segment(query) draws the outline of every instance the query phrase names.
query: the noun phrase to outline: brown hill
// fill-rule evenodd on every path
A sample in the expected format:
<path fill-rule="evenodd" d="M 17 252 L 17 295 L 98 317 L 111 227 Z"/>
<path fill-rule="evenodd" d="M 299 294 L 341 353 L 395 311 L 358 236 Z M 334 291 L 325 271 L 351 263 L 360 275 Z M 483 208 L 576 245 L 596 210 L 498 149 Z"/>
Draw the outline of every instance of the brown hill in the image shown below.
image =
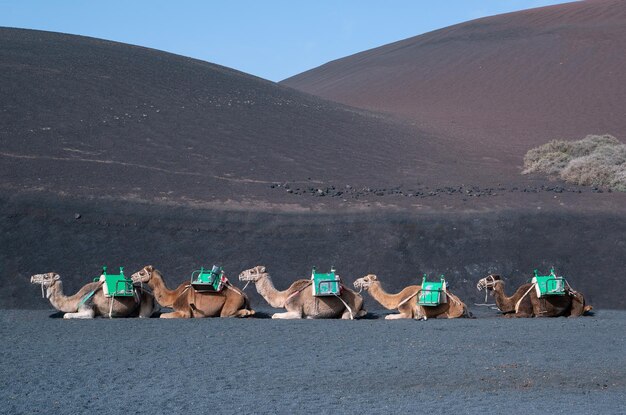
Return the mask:
<path fill-rule="evenodd" d="M 579 139 L 591 133 L 609 133 L 626 140 L 626 72 L 622 70 L 626 63 L 626 2 L 619 0 L 595 0 L 557 5 L 479 19 L 428 33 L 340 59 L 285 80 L 282 84 L 345 104 L 390 113 L 409 120 L 438 137 L 451 139 L 447 142 L 452 161 L 461 153 L 462 174 L 483 182 L 493 176 L 513 178 L 517 176 L 522 157 L 527 150 L 554 138 Z"/>
<path fill-rule="evenodd" d="M 312 186 L 323 182 L 384 184 L 397 182 L 414 163 L 411 154 L 420 153 L 420 136 L 406 126 L 378 115 L 350 108 L 220 66 L 154 50 L 90 38 L 45 32 L 0 28 L 0 161 L 1 188 L 10 191 L 47 193 L 77 197 L 134 200 L 180 205 L 259 208 L 271 204 L 279 205 L 288 193 L 273 191 L 272 184 L 289 182 Z"/>

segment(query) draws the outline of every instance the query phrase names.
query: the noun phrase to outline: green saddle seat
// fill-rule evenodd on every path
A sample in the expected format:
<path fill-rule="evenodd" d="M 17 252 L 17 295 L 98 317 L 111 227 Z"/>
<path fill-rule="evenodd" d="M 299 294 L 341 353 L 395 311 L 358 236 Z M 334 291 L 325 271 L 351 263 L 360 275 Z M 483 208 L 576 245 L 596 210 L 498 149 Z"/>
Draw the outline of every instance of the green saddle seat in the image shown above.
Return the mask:
<path fill-rule="evenodd" d="M 313 267 L 311 276 L 313 296 L 317 297 L 326 296 L 337 296 L 341 294 L 340 277 L 336 274 L 336 270 L 332 267 L 330 273 L 317 273 L 316 268 Z"/>
<path fill-rule="evenodd" d="M 103 269 L 102 275 L 93 281 L 104 281 L 102 286 L 105 297 L 127 297 L 134 296 L 135 294 L 132 280 L 125 277 L 123 271 L 123 267 L 119 267 L 119 274 L 107 274 L 107 268 L 106 265 Z"/>
<path fill-rule="evenodd" d="M 418 304 L 422 306 L 437 306 L 447 302 L 446 288 L 446 284 L 443 274 L 440 278 L 440 281 L 432 282 L 426 281 L 426 275 L 424 275 L 421 286 L 421 290 L 418 296 Z"/>
<path fill-rule="evenodd" d="M 536 291 L 538 298 L 549 296 L 561 296 L 566 294 L 566 281 L 564 277 L 560 277 L 556 275 L 552 267 L 550 274 L 543 276 L 538 274 L 538 270 L 534 269 L 534 276 L 531 281 L 535 286 Z"/>
<path fill-rule="evenodd" d="M 191 285 L 196 291 L 205 292 L 218 292 L 222 291 L 227 280 L 226 279 L 223 268 L 215 265 L 210 269 L 206 269 L 202 267 L 198 270 L 192 272 L 191 279 Z"/>

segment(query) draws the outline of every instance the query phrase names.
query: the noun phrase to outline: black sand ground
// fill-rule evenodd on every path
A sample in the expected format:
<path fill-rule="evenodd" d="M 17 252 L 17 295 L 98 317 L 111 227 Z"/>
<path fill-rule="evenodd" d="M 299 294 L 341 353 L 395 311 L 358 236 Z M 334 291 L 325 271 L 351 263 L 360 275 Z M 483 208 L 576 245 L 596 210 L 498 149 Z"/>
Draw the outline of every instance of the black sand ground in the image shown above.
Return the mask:
<path fill-rule="evenodd" d="M 116 320 L 71 321 L 55 318 L 52 311 L 1 310 L 0 315 L 0 354 L 2 369 L 0 380 L 0 414 L 150 413 L 492 413 L 586 413 L 621 414 L 626 406 L 626 312 L 601 310 L 595 316 L 576 319 L 494 319 L 490 311 L 478 310 L 482 318 L 470 320 L 388 321 L 377 319 L 354 321 L 321 320 L 279 321 L 266 319 Z"/>

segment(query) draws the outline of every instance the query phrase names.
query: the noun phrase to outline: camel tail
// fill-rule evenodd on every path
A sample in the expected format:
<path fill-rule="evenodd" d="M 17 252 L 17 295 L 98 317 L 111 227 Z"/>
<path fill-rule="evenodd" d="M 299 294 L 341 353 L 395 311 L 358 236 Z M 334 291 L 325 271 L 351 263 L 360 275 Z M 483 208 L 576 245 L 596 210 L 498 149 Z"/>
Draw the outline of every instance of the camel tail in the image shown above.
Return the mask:
<path fill-rule="evenodd" d="M 463 317 L 471 319 L 474 319 L 475 317 L 471 311 L 470 312 L 468 308 L 464 303 L 463 313 Z"/>

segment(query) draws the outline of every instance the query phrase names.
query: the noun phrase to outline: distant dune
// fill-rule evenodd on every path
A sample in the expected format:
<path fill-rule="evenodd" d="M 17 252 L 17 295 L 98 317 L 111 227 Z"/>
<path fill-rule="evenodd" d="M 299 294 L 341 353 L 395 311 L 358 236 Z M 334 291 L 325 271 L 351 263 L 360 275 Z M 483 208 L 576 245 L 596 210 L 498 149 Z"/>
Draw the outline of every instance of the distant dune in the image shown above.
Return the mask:
<path fill-rule="evenodd" d="M 484 180 L 484 175 L 512 176 L 518 173 L 521 159 L 527 150 L 553 139 L 580 139 L 589 134 L 611 134 L 626 141 L 626 37 L 626 2 L 619 0 L 596 0 L 563 4 L 484 18 L 445 28 L 336 60 L 283 81 L 282 84 L 345 104 L 393 114 L 408 120 L 439 137 L 450 137 L 449 150 L 452 154 L 465 154 L 465 172 Z"/>

